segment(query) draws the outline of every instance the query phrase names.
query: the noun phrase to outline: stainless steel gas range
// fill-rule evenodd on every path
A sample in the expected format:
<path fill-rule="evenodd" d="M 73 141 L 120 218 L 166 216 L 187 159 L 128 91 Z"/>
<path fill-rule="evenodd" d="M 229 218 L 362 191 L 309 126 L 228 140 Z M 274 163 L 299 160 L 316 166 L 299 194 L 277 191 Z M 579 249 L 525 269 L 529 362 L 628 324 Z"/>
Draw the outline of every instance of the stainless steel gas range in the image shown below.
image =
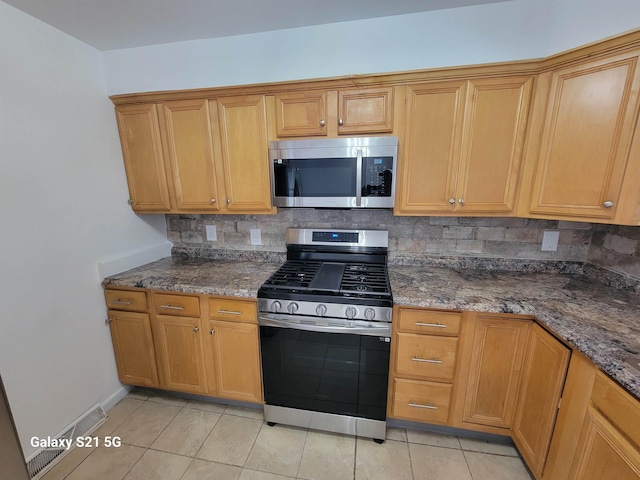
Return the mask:
<path fill-rule="evenodd" d="M 286 233 L 287 262 L 265 282 L 258 292 L 258 302 L 266 420 L 270 423 L 279 423 L 373 438 L 381 442 L 385 437 L 391 326 L 392 298 L 387 271 L 388 231 L 365 230 L 288 229 Z"/>

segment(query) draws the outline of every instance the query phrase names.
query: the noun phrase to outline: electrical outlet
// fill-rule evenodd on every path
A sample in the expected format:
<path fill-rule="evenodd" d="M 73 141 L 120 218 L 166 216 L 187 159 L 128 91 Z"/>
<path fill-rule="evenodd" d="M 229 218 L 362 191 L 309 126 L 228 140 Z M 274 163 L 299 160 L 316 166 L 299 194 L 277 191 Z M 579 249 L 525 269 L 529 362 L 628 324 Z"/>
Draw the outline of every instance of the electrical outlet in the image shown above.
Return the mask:
<path fill-rule="evenodd" d="M 216 225 L 206 225 L 206 235 L 207 241 L 217 241 L 217 232 Z"/>
<path fill-rule="evenodd" d="M 261 231 L 258 227 L 258 229 L 250 229 L 250 235 L 251 245 L 262 245 L 261 235 Z"/>
<path fill-rule="evenodd" d="M 544 231 L 541 249 L 543 251 L 557 251 L 559 238 L 559 231 Z"/>

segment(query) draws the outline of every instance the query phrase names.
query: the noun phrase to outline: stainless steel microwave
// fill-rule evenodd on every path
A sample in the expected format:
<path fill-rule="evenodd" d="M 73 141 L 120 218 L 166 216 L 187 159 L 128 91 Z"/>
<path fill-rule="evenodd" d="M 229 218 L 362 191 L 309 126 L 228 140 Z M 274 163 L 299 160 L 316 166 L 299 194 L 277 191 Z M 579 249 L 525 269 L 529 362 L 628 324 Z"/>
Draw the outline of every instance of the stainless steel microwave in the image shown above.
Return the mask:
<path fill-rule="evenodd" d="M 359 137 L 324 139 L 271 141 L 269 153 L 271 167 L 272 197 L 273 205 L 279 207 L 354 208 L 394 208 L 397 160 L 398 138 L 393 136 L 384 137 Z"/>

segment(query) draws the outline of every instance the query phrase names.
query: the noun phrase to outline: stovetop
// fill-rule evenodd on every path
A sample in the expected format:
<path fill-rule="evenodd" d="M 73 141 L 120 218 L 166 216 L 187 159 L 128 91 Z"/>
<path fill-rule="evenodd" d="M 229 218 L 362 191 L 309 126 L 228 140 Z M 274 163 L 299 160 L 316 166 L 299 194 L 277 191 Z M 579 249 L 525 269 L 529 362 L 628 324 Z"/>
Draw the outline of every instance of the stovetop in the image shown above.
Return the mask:
<path fill-rule="evenodd" d="M 386 265 L 379 264 L 288 260 L 263 284 L 258 293 L 258 298 L 267 298 L 312 301 L 316 302 L 325 301 L 366 305 L 391 306 L 392 298 Z"/>

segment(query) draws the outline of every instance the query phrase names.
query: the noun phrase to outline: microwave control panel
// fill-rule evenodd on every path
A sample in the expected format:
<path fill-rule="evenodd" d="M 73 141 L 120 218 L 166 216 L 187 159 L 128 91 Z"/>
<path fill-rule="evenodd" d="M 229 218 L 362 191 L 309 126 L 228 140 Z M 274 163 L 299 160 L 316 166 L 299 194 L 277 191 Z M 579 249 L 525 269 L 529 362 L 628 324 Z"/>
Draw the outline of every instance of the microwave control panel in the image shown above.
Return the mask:
<path fill-rule="evenodd" d="M 393 157 L 367 157 L 363 159 L 363 196 L 391 196 L 391 190 L 393 171 Z"/>

